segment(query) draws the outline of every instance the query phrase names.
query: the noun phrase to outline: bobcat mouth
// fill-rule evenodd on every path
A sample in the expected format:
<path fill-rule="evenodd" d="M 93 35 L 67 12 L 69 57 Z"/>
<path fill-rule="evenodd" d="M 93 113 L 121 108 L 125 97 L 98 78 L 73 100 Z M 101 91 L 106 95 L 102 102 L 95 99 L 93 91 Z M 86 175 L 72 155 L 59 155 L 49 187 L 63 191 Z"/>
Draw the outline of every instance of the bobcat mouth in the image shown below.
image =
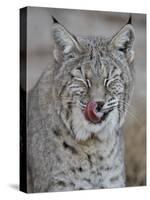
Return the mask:
<path fill-rule="evenodd" d="M 105 120 L 108 115 L 112 110 L 112 109 L 107 111 L 107 112 L 102 111 L 102 109 L 101 109 L 104 104 L 105 103 L 100 102 L 90 101 L 86 106 L 84 110 L 84 115 L 86 119 L 87 120 L 93 123 L 100 123 Z"/>

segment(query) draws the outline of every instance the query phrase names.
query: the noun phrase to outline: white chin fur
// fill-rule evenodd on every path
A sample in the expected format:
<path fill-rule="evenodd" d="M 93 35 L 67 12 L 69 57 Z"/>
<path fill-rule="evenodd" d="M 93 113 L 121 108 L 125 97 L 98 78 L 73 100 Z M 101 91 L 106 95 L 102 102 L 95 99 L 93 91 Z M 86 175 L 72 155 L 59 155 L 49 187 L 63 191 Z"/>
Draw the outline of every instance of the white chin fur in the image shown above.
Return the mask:
<path fill-rule="evenodd" d="M 72 113 L 73 129 L 74 135 L 75 133 L 75 138 L 78 140 L 86 140 L 92 136 L 93 134 L 99 138 L 101 140 L 103 140 L 107 138 L 114 130 L 118 128 L 117 125 L 118 115 L 118 111 L 115 109 L 110 113 L 109 114 L 106 120 L 107 121 L 102 121 L 101 123 L 97 124 L 93 124 L 87 121 L 84 116 L 80 108 L 74 107 Z"/>

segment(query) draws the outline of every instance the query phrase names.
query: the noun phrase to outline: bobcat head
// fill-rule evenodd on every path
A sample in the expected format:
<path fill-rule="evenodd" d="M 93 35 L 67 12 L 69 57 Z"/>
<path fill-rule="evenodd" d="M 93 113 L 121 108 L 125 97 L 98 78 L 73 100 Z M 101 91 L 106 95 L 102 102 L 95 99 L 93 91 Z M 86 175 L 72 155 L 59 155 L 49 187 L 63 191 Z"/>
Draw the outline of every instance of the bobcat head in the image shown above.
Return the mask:
<path fill-rule="evenodd" d="M 55 66 L 54 73 L 55 81 L 54 86 L 55 99 L 57 103 L 57 109 L 63 121 L 69 130 L 77 140 L 85 140 L 94 135 L 95 136 L 102 140 L 104 139 L 117 129 L 123 124 L 133 87 L 133 66 L 134 56 L 133 45 L 135 36 L 133 27 L 131 24 L 131 17 L 127 24 L 122 27 L 120 31 L 115 34 L 112 38 L 96 37 L 89 36 L 87 37 L 77 37 L 72 34 L 53 17 L 53 36 L 55 44 L 54 52 Z"/>

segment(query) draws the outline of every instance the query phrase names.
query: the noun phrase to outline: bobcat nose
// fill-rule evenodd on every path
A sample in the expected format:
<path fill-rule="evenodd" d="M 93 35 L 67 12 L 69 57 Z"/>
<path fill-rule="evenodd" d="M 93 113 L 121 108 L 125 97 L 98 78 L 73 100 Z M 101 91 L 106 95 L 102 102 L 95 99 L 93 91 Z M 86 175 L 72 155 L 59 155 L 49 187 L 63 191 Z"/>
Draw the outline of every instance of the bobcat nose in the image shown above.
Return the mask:
<path fill-rule="evenodd" d="M 97 112 L 100 112 L 102 107 L 103 107 L 104 103 L 104 101 L 97 101 L 96 104 L 97 104 L 96 109 Z"/>

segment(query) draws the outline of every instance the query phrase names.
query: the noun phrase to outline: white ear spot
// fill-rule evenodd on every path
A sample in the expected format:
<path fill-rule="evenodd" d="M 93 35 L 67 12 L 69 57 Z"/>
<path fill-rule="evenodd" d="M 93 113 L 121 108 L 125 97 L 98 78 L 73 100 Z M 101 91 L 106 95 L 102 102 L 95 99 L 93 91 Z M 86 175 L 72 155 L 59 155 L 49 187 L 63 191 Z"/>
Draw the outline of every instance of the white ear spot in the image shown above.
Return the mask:
<path fill-rule="evenodd" d="M 127 57 L 129 64 L 133 62 L 135 56 L 135 52 L 132 50 L 131 50 L 127 52 Z"/>
<path fill-rule="evenodd" d="M 56 61 L 56 62 L 60 62 L 62 59 L 62 55 L 58 49 L 56 45 L 55 46 L 55 47 L 53 51 L 53 56 Z"/>
<path fill-rule="evenodd" d="M 55 23 L 53 26 L 53 35 L 54 41 L 56 45 L 55 44 L 55 49 L 53 53 L 54 54 L 54 58 L 58 61 L 60 61 L 60 57 L 61 59 L 63 55 L 69 53 L 69 52 L 74 51 L 81 53 L 83 51 L 83 47 L 81 47 L 81 46 L 77 39 L 64 27 L 60 24 L 59 23 Z"/>
<path fill-rule="evenodd" d="M 112 38 L 111 43 L 110 43 L 113 48 L 119 48 L 117 49 L 121 48 L 130 49 L 134 46 L 133 45 L 135 37 L 134 29 L 133 29 L 132 25 L 126 24 L 128 25 L 126 25 Z"/>
<path fill-rule="evenodd" d="M 70 52 L 72 48 L 72 47 L 73 46 L 69 45 L 65 47 L 64 52 L 66 54 Z"/>
<path fill-rule="evenodd" d="M 53 56 L 56 61 L 59 61 L 59 57 L 58 52 L 55 48 L 53 51 Z"/>

